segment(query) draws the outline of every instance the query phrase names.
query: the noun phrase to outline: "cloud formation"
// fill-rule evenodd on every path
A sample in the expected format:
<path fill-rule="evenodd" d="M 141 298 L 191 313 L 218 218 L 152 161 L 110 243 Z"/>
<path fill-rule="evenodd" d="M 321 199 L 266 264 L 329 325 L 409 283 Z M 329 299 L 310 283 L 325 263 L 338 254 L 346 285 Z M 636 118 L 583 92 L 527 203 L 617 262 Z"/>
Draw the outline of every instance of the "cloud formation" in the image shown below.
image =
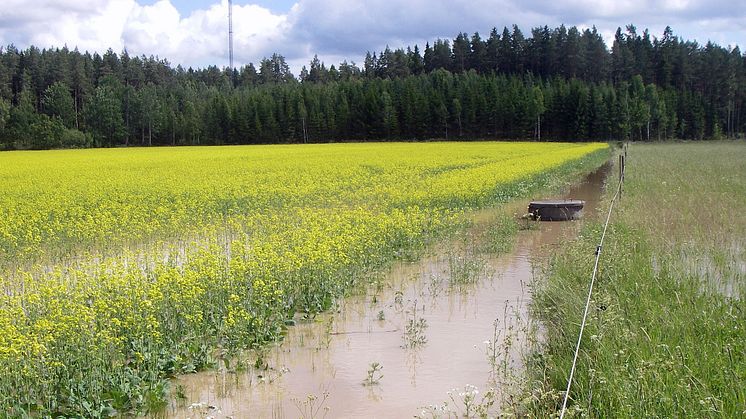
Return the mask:
<path fill-rule="evenodd" d="M 0 45 L 14 44 L 21 49 L 33 44 L 41 48 L 68 46 L 82 50 L 103 52 L 110 48 L 117 52 L 127 49 L 131 55 L 155 55 L 186 66 L 226 65 L 228 45 L 227 23 L 228 1 L 224 0 L 185 16 L 181 15 L 170 0 L 160 0 L 151 5 L 141 5 L 135 0 L 45 0 L 37 7 L 28 7 L 25 0 L 6 0 L 0 14 Z M 287 42 L 287 36 L 293 30 L 287 26 L 287 15 L 272 13 L 269 9 L 254 5 L 234 5 L 234 49 L 237 62 L 257 61 L 275 51 L 286 51 L 297 55 L 300 50 Z"/>
<path fill-rule="evenodd" d="M 35 45 L 41 47 L 60 47 L 67 45 L 71 48 L 78 46 L 81 50 L 105 51 L 109 47 L 116 49 L 121 48 L 121 37 L 129 12 L 136 4 L 134 0 L 42 0 L 31 6 L 24 0 L 5 0 L 0 15 L 0 40 L 5 44 L 13 43 L 20 47 Z"/>
<path fill-rule="evenodd" d="M 189 65 L 225 64 L 228 50 L 227 19 L 229 3 L 225 0 L 204 10 L 198 10 L 183 18 L 169 0 L 160 0 L 151 6 L 143 6 L 135 5 L 129 14 L 122 33 L 122 41 L 127 48 L 137 52 L 148 53 L 167 58 L 173 62 Z M 253 5 L 240 6 L 236 5 L 233 9 L 234 23 L 234 49 L 237 62 L 248 62 L 272 53 L 276 43 L 282 46 L 287 31 L 286 16 L 273 14 L 267 9 Z"/>
<path fill-rule="evenodd" d="M 686 39 L 696 39 L 702 44 L 710 40 L 725 46 L 737 44 L 746 48 L 746 0 L 660 0 L 648 1 L 626 0 L 361 0 L 300 0 L 289 10 L 283 13 L 235 0 L 234 5 L 234 50 L 237 64 L 257 62 L 276 51 L 283 54 L 296 70 L 315 54 L 330 64 L 346 59 L 359 62 L 366 51 L 381 51 L 387 44 L 393 48 L 425 43 L 436 38 L 452 38 L 461 31 L 472 33 L 478 30 L 485 38 L 490 29 L 517 24 L 526 32 L 536 26 L 577 25 L 581 27 L 595 26 L 608 38 L 617 28 L 633 22 L 640 31 L 649 27 L 653 36 L 659 36 L 666 25 L 672 26 L 676 34 Z M 65 46 L 103 53 L 109 48 L 117 52 L 126 48 L 131 55 L 154 55 L 185 66 L 227 65 L 227 0 L 216 0 L 210 5 L 183 15 L 173 3 L 179 0 L 161 0 L 149 5 L 140 5 L 141 0 L 40 0 L 31 8 L 25 0 L 5 0 L 0 15 L 0 45 L 14 44 L 21 48 L 34 45 L 44 48 Z"/>

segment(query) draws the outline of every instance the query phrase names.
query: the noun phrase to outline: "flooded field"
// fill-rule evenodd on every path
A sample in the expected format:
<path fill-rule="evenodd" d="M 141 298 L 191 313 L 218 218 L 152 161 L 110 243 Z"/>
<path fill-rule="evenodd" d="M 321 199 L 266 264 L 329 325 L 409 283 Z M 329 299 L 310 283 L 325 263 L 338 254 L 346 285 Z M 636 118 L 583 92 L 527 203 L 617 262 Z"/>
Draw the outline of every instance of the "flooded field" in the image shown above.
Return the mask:
<path fill-rule="evenodd" d="M 175 418 L 224 417 L 397 417 L 430 416 L 438 409 L 463 413 L 479 404 L 499 400 L 500 387 L 520 364 L 520 352 L 529 295 L 528 287 L 538 266 L 565 239 L 576 235 L 580 222 L 537 223 L 519 233 L 512 251 L 499 257 L 479 252 L 478 234 L 498 215 L 496 210 L 475 213 L 473 229 L 466 238 L 439 246 L 418 262 L 399 262 L 365 291 L 341 301 L 335 311 L 291 326 L 284 341 L 271 349 L 265 356 L 266 364 L 238 373 L 211 371 L 180 377 L 174 382 L 179 396 L 168 408 L 166 416 Z M 585 200 L 585 217 L 594 217 L 609 167 L 604 166 L 560 196 Z M 506 209 L 521 214 L 528 202 L 522 202 Z"/>

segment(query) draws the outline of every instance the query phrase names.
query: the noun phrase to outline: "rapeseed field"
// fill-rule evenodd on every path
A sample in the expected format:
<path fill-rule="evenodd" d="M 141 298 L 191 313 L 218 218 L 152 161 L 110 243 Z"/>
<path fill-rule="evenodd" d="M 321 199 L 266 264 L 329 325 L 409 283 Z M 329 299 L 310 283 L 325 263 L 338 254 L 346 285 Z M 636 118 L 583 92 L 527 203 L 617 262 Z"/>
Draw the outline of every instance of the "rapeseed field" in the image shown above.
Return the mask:
<path fill-rule="evenodd" d="M 374 270 L 395 259 L 409 256 L 461 225 L 465 211 L 496 205 L 535 189 L 550 176 L 606 154 L 607 144 L 483 143 L 406 143 L 225 147 L 197 147 L 8 152 L 0 155 L 0 409 L 9 416 L 106 416 L 117 413 L 147 413 L 165 403 L 169 377 L 232 362 L 240 353 L 282 338 L 285 321 L 300 314 L 310 317 L 326 309 Z"/>

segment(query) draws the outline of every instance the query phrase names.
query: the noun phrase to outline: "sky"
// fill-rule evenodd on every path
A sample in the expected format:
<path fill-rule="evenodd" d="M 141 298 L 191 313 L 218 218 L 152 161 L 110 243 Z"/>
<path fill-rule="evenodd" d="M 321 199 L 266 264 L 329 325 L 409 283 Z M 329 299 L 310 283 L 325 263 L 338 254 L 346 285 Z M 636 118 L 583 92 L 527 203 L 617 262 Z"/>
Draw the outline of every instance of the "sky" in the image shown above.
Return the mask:
<path fill-rule="evenodd" d="M 746 47 L 746 0 L 452 0 L 233 0 L 234 54 L 236 67 L 258 61 L 276 52 L 284 56 L 295 74 L 316 55 L 329 66 L 347 60 L 361 65 L 366 51 L 381 51 L 388 45 L 393 49 L 417 44 L 421 47 L 437 38 L 452 39 L 460 32 L 479 32 L 485 39 L 492 28 L 517 24 L 527 35 L 533 27 L 548 25 L 551 29 L 562 24 L 584 28 L 595 26 L 610 45 L 617 27 L 634 24 L 640 34 L 645 27 L 657 38 L 668 24 L 679 37 L 704 43 L 711 41 L 726 46 Z M 127 50 L 130 55 L 154 55 L 185 67 L 228 66 L 228 0 L 37 0 L 30 6 L 28 0 L 3 0 L 0 16 L 0 46 L 12 44 L 21 49 L 34 45 L 41 48 L 62 47 L 102 53 L 110 48 L 116 52 Z"/>

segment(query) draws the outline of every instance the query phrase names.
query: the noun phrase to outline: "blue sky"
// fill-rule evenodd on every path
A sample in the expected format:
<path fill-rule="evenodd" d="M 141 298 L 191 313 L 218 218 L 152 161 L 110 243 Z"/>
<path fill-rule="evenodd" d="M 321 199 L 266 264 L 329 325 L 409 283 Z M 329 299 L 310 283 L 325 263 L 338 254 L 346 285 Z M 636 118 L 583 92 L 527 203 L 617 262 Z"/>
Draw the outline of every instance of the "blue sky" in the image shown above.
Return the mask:
<path fill-rule="evenodd" d="M 616 28 L 635 23 L 640 33 L 647 27 L 653 36 L 660 37 L 667 24 L 683 39 L 695 39 L 703 45 L 709 40 L 724 46 L 740 44 L 742 52 L 746 47 L 746 0 L 387 0 L 237 0 L 234 4 L 234 47 L 236 65 L 256 63 L 276 52 L 285 56 L 295 74 L 317 54 L 328 66 L 346 60 L 361 64 L 366 51 L 382 51 L 387 45 L 394 49 L 417 44 L 421 47 L 437 38 L 453 39 L 459 32 L 480 33 L 485 39 L 491 29 L 517 24 L 527 35 L 533 27 L 566 25 L 584 28 L 595 26 L 610 44 Z M 4 0 L 0 11 L 0 46 L 11 44 L 23 49 L 31 45 L 45 48 L 65 46 L 102 53 L 110 48 L 117 52 L 127 49 L 130 54 L 156 56 L 187 67 L 227 66 L 227 0 L 36 0 L 31 8 L 26 0 Z"/>
<path fill-rule="evenodd" d="M 292 0 L 260 0 L 248 1 L 234 0 L 234 5 L 238 5 L 255 4 L 266 8 L 277 13 L 288 13 L 296 1 Z M 209 6 L 213 2 L 201 0 L 173 0 L 172 3 L 183 15 L 187 15 L 196 10 L 203 9 Z M 142 2 L 142 4 L 152 4 L 156 2 L 154 0 L 150 0 L 146 2 Z"/>

